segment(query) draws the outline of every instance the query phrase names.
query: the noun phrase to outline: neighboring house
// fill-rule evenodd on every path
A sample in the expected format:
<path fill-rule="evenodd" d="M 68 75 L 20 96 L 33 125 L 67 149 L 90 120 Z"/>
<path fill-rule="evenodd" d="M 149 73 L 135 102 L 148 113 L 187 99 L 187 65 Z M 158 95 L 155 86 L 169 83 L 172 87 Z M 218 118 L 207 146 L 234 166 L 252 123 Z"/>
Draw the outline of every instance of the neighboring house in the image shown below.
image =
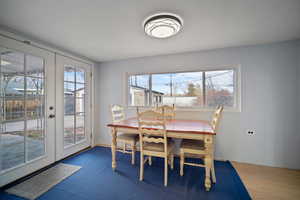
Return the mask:
<path fill-rule="evenodd" d="M 64 92 L 65 98 L 65 114 L 67 115 L 74 114 L 74 112 L 78 113 L 80 112 L 84 112 L 84 88 L 82 88 L 75 90 L 76 98 L 75 100 L 74 98 L 74 91 L 66 89 Z M 75 111 L 74 109 L 75 107 Z"/>
<path fill-rule="evenodd" d="M 140 106 L 149 105 L 149 100 L 150 90 L 146 88 L 140 86 L 130 85 L 130 89 L 129 93 L 130 97 L 129 97 L 131 104 L 131 105 Z M 154 102 L 151 103 L 157 104 L 161 104 L 163 99 L 162 96 L 165 94 L 160 92 L 152 90 L 152 98 Z"/>

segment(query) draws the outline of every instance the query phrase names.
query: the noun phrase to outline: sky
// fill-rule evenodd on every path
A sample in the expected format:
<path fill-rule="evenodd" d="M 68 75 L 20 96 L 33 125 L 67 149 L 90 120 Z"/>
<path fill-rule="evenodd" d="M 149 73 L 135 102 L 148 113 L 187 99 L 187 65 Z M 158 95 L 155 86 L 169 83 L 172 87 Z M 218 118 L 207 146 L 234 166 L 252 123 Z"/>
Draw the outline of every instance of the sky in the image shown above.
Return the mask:
<path fill-rule="evenodd" d="M 64 75 L 64 79 L 65 83 L 64 86 L 65 90 L 72 91 L 74 91 L 75 89 L 75 78 L 76 80 L 76 90 L 84 88 L 85 78 L 85 74 L 84 70 L 80 69 L 81 68 L 76 68 L 76 72 L 75 73 L 75 68 L 71 67 L 65 67 Z M 72 82 L 74 83 L 71 83 Z"/>

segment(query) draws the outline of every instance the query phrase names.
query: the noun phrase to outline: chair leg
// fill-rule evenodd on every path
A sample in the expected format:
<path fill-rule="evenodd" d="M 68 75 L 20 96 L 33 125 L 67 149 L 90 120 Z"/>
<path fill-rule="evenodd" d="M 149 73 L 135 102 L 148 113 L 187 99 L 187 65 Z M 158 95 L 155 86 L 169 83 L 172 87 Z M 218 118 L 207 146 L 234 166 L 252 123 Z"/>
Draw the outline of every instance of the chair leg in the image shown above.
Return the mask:
<path fill-rule="evenodd" d="M 136 164 L 135 163 L 135 157 L 136 145 L 134 142 L 132 145 L 132 165 Z"/>
<path fill-rule="evenodd" d="M 168 157 L 165 157 L 164 162 L 165 160 L 164 173 L 164 186 L 167 186 L 168 180 Z"/>
<path fill-rule="evenodd" d="M 184 174 L 183 168 L 184 166 L 184 158 L 185 160 L 184 155 L 184 153 L 181 149 L 180 154 L 180 176 L 183 176 Z"/>
<path fill-rule="evenodd" d="M 149 166 L 153 165 L 152 164 L 152 157 L 150 155 L 148 158 Z"/>
<path fill-rule="evenodd" d="M 127 143 L 123 142 L 123 153 L 125 153 L 126 149 L 126 144 Z"/>
<path fill-rule="evenodd" d="M 172 152 L 171 157 L 171 168 L 173 171 L 174 167 L 174 154 Z"/>
<path fill-rule="evenodd" d="M 213 183 L 216 183 L 216 178 L 214 164 L 214 160 L 212 160 L 211 174 Z"/>
<path fill-rule="evenodd" d="M 140 181 L 142 181 L 144 176 L 144 157 L 142 153 L 140 155 Z"/>

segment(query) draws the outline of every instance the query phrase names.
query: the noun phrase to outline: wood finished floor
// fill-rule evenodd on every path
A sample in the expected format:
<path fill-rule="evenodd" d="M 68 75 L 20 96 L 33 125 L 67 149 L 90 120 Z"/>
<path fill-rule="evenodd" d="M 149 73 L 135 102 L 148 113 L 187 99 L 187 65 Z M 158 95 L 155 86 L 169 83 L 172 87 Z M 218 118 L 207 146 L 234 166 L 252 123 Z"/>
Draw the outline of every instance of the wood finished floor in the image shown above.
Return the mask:
<path fill-rule="evenodd" d="M 300 170 L 295 170 L 279 168 L 263 166 L 241 163 L 236 162 L 232 162 L 233 166 L 234 166 L 246 187 L 251 197 L 256 200 L 265 200 L 269 199 L 276 200 L 284 200 L 286 199 L 291 200 L 295 200 L 300 199 Z"/>

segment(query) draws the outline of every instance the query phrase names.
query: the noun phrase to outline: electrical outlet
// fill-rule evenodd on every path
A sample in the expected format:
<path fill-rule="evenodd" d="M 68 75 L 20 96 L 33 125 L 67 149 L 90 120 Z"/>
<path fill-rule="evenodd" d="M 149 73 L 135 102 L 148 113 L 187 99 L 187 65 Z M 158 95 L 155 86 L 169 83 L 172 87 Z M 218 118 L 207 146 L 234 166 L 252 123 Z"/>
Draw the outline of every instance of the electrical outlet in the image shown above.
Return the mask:
<path fill-rule="evenodd" d="M 251 136 L 255 135 L 255 131 L 253 130 L 248 130 L 247 133 L 250 137 Z"/>

